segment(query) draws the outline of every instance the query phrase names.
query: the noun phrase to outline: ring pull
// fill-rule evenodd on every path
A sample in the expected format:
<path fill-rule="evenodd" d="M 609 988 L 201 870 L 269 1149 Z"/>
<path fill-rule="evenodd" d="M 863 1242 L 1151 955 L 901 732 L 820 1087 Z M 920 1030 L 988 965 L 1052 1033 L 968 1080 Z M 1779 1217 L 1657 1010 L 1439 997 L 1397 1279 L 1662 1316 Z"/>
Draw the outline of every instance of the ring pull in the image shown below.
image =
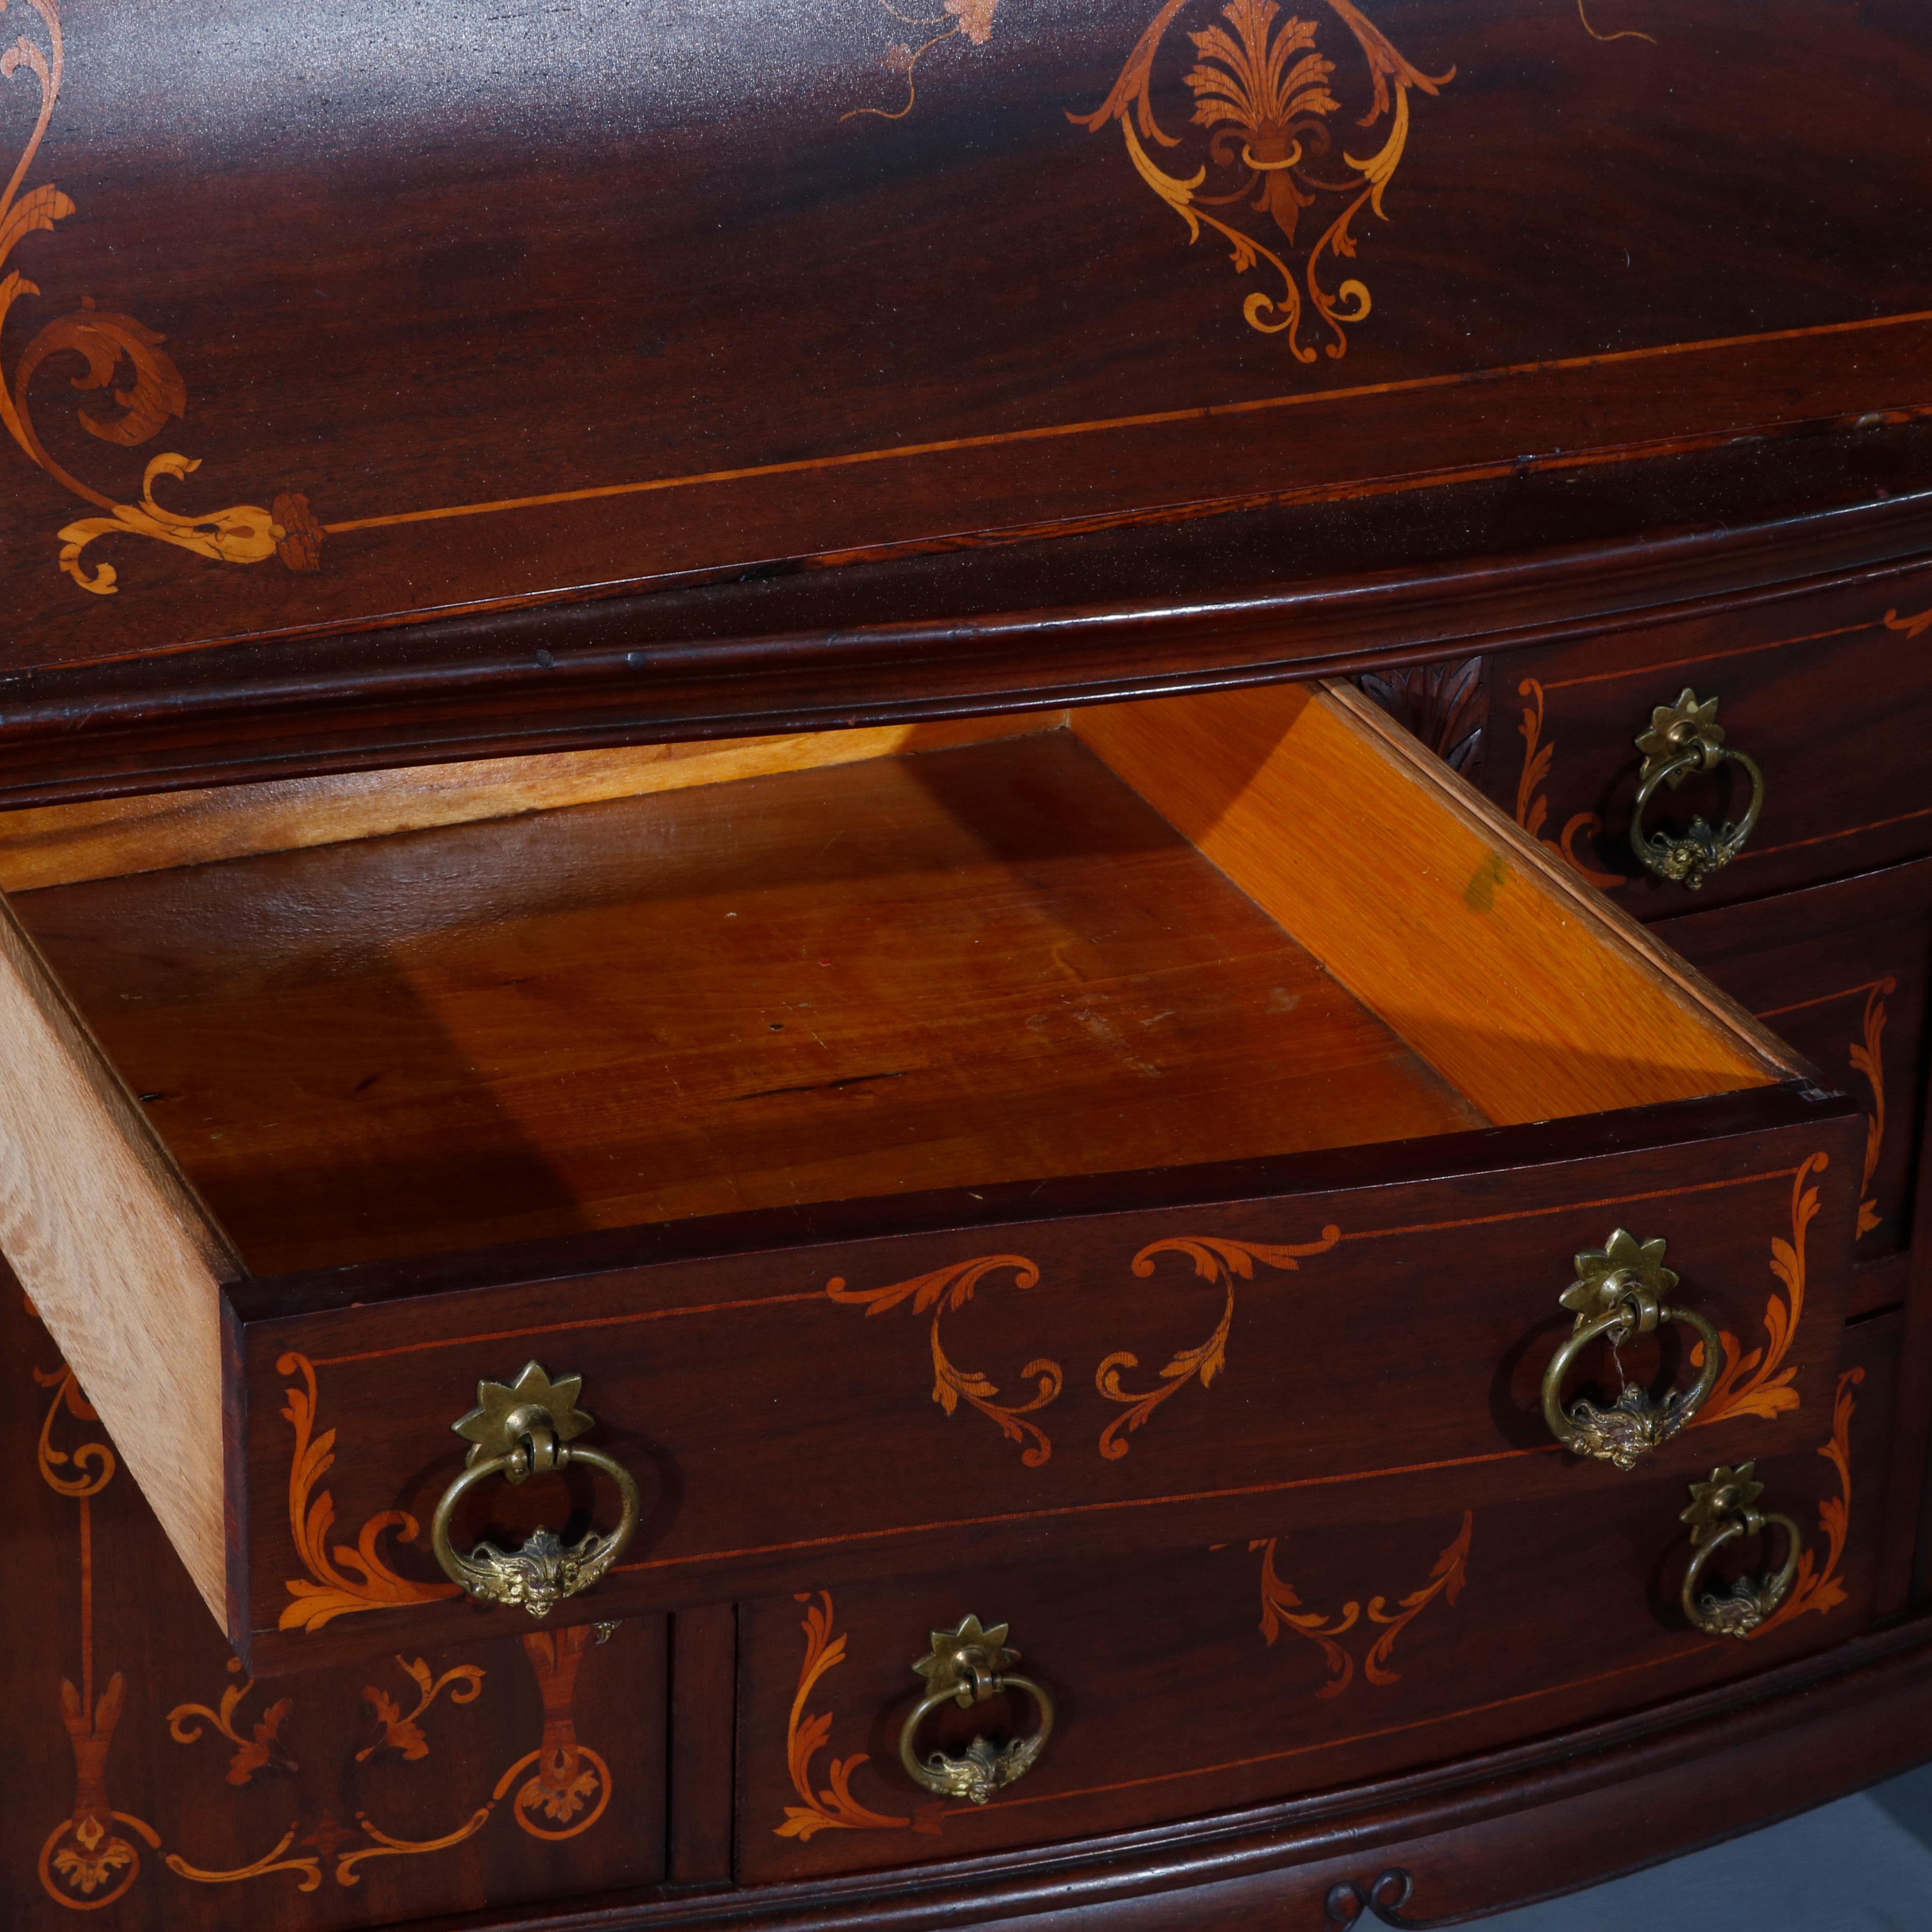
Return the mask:
<path fill-rule="evenodd" d="M 1706 1634 L 1744 1638 L 1760 1628 L 1784 1604 L 1792 1591 L 1798 1570 L 1802 1535 L 1797 1525 L 1786 1515 L 1758 1510 L 1754 1506 L 1765 1486 L 1754 1478 L 1754 1463 L 1714 1468 L 1708 1481 L 1690 1485 L 1691 1503 L 1680 1520 L 1690 1527 L 1694 1550 L 1679 1594 L 1688 1621 Z M 1770 1578 L 1744 1577 L 1720 1592 L 1698 1591 L 1702 1570 L 1716 1551 L 1741 1537 L 1760 1534 L 1775 1526 L 1786 1539 L 1783 1567 Z"/>
<path fill-rule="evenodd" d="M 1742 850 L 1758 820 L 1766 797 L 1763 772 L 1753 758 L 1724 744 L 1725 733 L 1714 722 L 1718 698 L 1700 702 L 1688 686 L 1674 704 L 1655 708 L 1651 728 L 1634 742 L 1645 755 L 1630 821 L 1630 841 L 1636 857 L 1653 874 L 1697 891 L 1708 875 L 1728 864 Z M 1683 832 L 1646 833 L 1642 825 L 1646 811 L 1660 784 L 1676 790 L 1694 773 L 1714 772 L 1725 761 L 1736 763 L 1748 773 L 1753 787 L 1750 803 L 1742 818 L 1715 832 L 1700 815 Z"/>
<path fill-rule="evenodd" d="M 641 1514 L 638 1485 L 622 1466 L 600 1449 L 572 1445 L 594 1425 L 594 1418 L 577 1406 L 583 1378 L 571 1375 L 554 1382 L 534 1360 L 526 1364 L 513 1385 L 480 1380 L 477 1406 L 452 1426 L 472 1444 L 464 1470 L 445 1490 L 431 1520 L 431 1547 L 444 1572 L 474 1598 L 525 1608 L 533 1617 L 544 1617 L 563 1598 L 587 1591 L 603 1577 L 630 1539 Z M 590 1531 L 571 1546 L 540 1526 L 514 1553 L 482 1540 L 466 1556 L 453 1548 L 449 1532 L 457 1507 L 468 1491 L 498 1474 L 514 1486 L 532 1475 L 560 1472 L 576 1463 L 610 1476 L 620 1492 L 620 1514 L 616 1529 L 607 1535 Z"/>
<path fill-rule="evenodd" d="M 1037 1761 L 1052 1731 L 1054 1714 L 1052 1698 L 1039 1684 L 1006 1669 L 1019 1655 L 1005 1647 L 1008 1624 L 984 1628 L 976 1616 L 968 1616 L 956 1630 L 932 1631 L 930 1652 L 911 1667 L 929 1682 L 929 1692 L 909 1715 L 900 1734 L 900 1756 L 906 1772 L 920 1786 L 940 1796 L 964 1798 L 982 1805 L 1000 1789 L 1016 1782 Z M 1024 1737 L 998 1745 L 976 1736 L 963 1754 L 955 1757 L 936 1750 L 922 1760 L 916 1751 L 916 1734 L 926 1718 L 950 1700 L 966 1709 L 1001 1692 L 1025 1693 L 1038 1707 L 1039 1727 Z"/>
<path fill-rule="evenodd" d="M 1666 1244 L 1660 1238 L 1640 1243 L 1625 1229 L 1612 1232 L 1604 1250 L 1581 1252 L 1574 1258 L 1578 1277 L 1560 1298 L 1560 1305 L 1576 1316 L 1572 1332 L 1551 1358 L 1541 1384 L 1543 1411 L 1548 1426 L 1559 1443 L 1580 1456 L 1608 1461 L 1624 1471 L 1686 1426 L 1708 1400 L 1723 1372 L 1725 1358 L 1722 1342 L 1714 1325 L 1692 1310 L 1672 1305 L 1667 1298 L 1679 1285 L 1677 1274 L 1662 1264 Z M 1673 1390 L 1659 1401 L 1642 1388 L 1627 1384 L 1608 1409 L 1582 1397 L 1565 1408 L 1562 1399 L 1562 1383 L 1576 1358 L 1594 1341 L 1608 1340 L 1614 1350 L 1636 1334 L 1648 1333 L 1667 1323 L 1681 1323 L 1694 1330 L 1702 1345 L 1703 1361 L 1697 1380 L 1688 1391 Z"/>

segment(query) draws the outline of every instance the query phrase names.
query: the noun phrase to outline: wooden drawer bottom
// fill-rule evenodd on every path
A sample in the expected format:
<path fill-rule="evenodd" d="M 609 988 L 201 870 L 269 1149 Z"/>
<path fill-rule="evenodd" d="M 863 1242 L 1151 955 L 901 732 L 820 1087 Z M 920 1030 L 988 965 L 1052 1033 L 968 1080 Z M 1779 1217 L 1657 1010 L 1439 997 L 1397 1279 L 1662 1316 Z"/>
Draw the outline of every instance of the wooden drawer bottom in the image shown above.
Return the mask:
<path fill-rule="evenodd" d="M 1582 1508 L 1547 1500 L 1298 1534 L 1292 1509 L 1259 1510 L 1250 1540 L 1068 1568 L 1038 1562 L 836 1593 L 804 1588 L 742 1611 L 738 1874 L 746 1883 L 786 1881 L 1117 1832 L 1353 1784 L 1607 1718 L 1845 1640 L 1870 1618 L 1900 1321 L 1883 1316 L 1849 1331 L 1832 1442 L 1762 1462 L 1765 1507 L 1786 1511 L 1808 1532 L 1799 1580 L 1784 1610 L 1749 1640 L 1708 1638 L 1686 1627 L 1676 1598 L 1688 1551 L 1682 1480 L 1639 1474 Z M 925 1688 L 909 1668 L 934 1630 L 971 1613 L 1011 1623 L 1011 1642 L 1058 1706 L 1054 1735 L 1030 1772 L 983 1807 L 929 1798 L 899 1766 L 899 1730 Z M 920 1753 L 1025 1730 L 1034 1716 L 1018 1696 L 932 1717 L 920 1732 Z"/>

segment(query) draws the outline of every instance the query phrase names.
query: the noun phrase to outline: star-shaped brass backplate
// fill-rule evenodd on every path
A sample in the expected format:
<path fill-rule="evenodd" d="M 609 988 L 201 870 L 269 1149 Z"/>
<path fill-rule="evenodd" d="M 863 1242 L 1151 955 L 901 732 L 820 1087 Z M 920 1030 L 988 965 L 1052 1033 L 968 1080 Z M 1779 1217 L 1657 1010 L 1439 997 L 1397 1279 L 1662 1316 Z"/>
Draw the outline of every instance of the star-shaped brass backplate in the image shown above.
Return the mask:
<path fill-rule="evenodd" d="M 969 1703 L 976 1685 L 968 1677 L 982 1685 L 1018 1660 L 1018 1652 L 1004 1647 L 1010 1625 L 1004 1622 L 989 1628 L 983 1627 L 976 1615 L 968 1615 L 956 1630 L 936 1630 L 930 1632 L 930 1652 L 912 1666 L 915 1672 L 930 1679 L 934 1692 L 955 1691 Z"/>
<path fill-rule="evenodd" d="M 1677 1274 L 1663 1264 L 1666 1244 L 1661 1238 L 1640 1242 L 1625 1228 L 1614 1230 L 1603 1250 L 1577 1253 L 1574 1258 L 1577 1278 L 1560 1298 L 1561 1306 L 1576 1315 L 1576 1327 L 1606 1314 L 1625 1301 L 1634 1301 L 1640 1312 L 1640 1330 L 1646 1331 L 1656 1326 L 1659 1309 L 1679 1282 Z"/>
<path fill-rule="evenodd" d="M 1688 764 L 1666 781 L 1673 790 L 1695 770 L 1712 770 L 1723 748 L 1726 732 L 1714 722 L 1718 698 L 1699 702 L 1693 689 L 1686 686 L 1674 705 L 1659 706 L 1654 710 L 1651 728 L 1634 740 L 1637 748 L 1645 755 L 1640 782 L 1648 779 L 1654 772 L 1695 749 L 1702 754 L 1699 765 Z"/>
<path fill-rule="evenodd" d="M 1700 1545 L 1742 1520 L 1748 1527 L 1754 1503 L 1763 1492 L 1764 1485 L 1754 1479 L 1754 1461 L 1732 1468 L 1721 1466 L 1714 1469 L 1707 1481 L 1690 1485 L 1690 1503 L 1679 1519 L 1690 1528 L 1693 1545 Z"/>
<path fill-rule="evenodd" d="M 522 1442 L 538 1429 L 547 1430 L 560 1444 L 580 1437 L 595 1426 L 594 1417 L 576 1406 L 582 1389 L 583 1377 L 573 1375 L 553 1380 L 539 1363 L 528 1360 L 512 1385 L 481 1379 L 477 1386 L 477 1406 L 452 1425 L 453 1431 L 473 1444 L 465 1461 L 468 1467 L 498 1456 L 514 1456 Z"/>

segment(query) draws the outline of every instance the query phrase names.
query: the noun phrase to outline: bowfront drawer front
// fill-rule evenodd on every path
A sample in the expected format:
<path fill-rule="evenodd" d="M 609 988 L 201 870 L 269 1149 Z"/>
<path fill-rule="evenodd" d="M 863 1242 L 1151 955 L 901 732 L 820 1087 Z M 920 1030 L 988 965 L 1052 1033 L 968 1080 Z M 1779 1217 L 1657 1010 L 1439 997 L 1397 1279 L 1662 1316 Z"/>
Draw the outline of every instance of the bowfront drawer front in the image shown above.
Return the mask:
<path fill-rule="evenodd" d="M 1263 1497 L 1330 1524 L 1379 1517 L 1399 1496 L 1430 1508 L 1478 1496 L 1537 1495 L 1594 1509 L 1633 1480 L 1610 1462 L 1563 1453 L 1544 1415 L 1545 1374 L 1576 1318 L 1559 1299 L 1617 1227 L 1664 1245 L 1684 1322 L 1625 1341 L 1620 1354 L 1634 1386 L 1688 1390 L 1697 1382 L 1696 1316 L 1723 1337 L 1724 1366 L 1695 1422 L 1639 1460 L 1674 1476 L 1816 1441 L 1829 1429 L 1858 1168 L 1856 1118 L 1804 1118 L 1721 1133 L 1696 1111 L 1653 1147 L 1617 1151 L 1604 1122 L 1449 1142 L 1444 1178 L 1297 1186 L 1279 1172 L 1274 1192 L 1137 1213 L 987 1222 L 933 1233 L 747 1252 L 424 1294 L 366 1276 L 298 1289 L 365 1303 L 275 1316 L 286 1284 L 244 1285 L 233 1292 L 248 1462 L 237 1483 L 246 1526 L 250 1652 L 257 1668 L 284 1668 L 372 1636 L 352 1628 L 388 1601 L 412 1601 L 412 1630 L 470 1624 L 425 1551 L 397 1541 L 398 1524 L 429 1525 L 464 1450 L 448 1435 L 484 1378 L 508 1384 L 532 1358 L 554 1375 L 580 1374 L 594 1436 L 640 1485 L 640 1526 L 602 1583 L 562 1614 L 617 1614 L 775 1588 L 808 1556 L 825 1580 L 872 1576 L 961 1554 L 993 1562 L 1012 1549 L 1118 1551 L 1184 1534 L 1239 1537 Z M 564 1485 L 532 1480 L 518 1492 L 499 1482 L 465 1506 L 464 1545 L 488 1524 L 506 1547 L 562 1519 Z M 1561 1392 L 1565 1405 L 1616 1394 L 1616 1357 L 1602 1342 L 1587 1347 Z M 602 1528 L 618 1514 L 615 1484 L 585 1472 L 568 1492 Z M 333 1544 L 358 1543 L 382 1558 L 373 1579 L 332 1556 Z"/>
<path fill-rule="evenodd" d="M 1646 920 L 1784 890 L 1932 851 L 1932 766 L 1922 754 L 1932 726 L 1932 575 L 1915 574 L 1744 608 L 1696 622 L 1598 634 L 1574 643 L 1502 656 L 1494 661 L 1485 789 L 1521 825 Z M 1641 860 L 1633 844 L 1633 825 L 1652 862 Z"/>
<path fill-rule="evenodd" d="M 1691 1594 L 1707 1625 L 1795 1559 L 1786 1592 L 1744 1638 L 1693 1623 L 1682 1602 L 1698 1506 L 1682 1477 L 1635 1478 L 1577 1509 L 1559 1500 L 1442 1499 L 1342 1528 L 1310 1520 L 1293 1497 L 1252 1501 L 1239 1534 L 1204 1532 L 1193 1544 L 1082 1565 L 999 1558 L 860 1588 L 829 1586 L 802 1560 L 793 1589 L 740 1607 L 739 1874 L 745 1882 L 794 1880 L 1138 1828 L 1346 1786 L 1615 1717 L 1845 1640 L 1872 1617 L 1898 1330 L 1897 1317 L 1851 1330 L 1822 1448 L 1781 1453 L 1755 1466 L 1760 1534 L 1711 1532 Z M 921 1708 L 959 1673 L 931 1667 L 974 1645 L 988 1656 L 1001 1624 L 1011 1664 L 977 1675 L 1024 1676 L 1026 1685 Z M 956 1636 L 970 1615 L 988 1635 Z"/>
<path fill-rule="evenodd" d="M 945 749 L 857 741 L 730 748 L 688 760 L 652 795 L 383 838 L 274 820 L 262 843 L 338 841 L 22 893 L 8 937 L 1 1222 L 9 1256 L 196 1581 L 255 1668 L 279 1669 L 524 1617 L 601 1618 L 773 1588 L 808 1550 L 842 1579 L 1003 1544 L 1126 1548 L 1256 1496 L 1295 1494 L 1335 1520 L 1375 1508 L 1379 1483 L 1592 1496 L 1640 1460 L 1665 1471 L 1818 1439 L 1828 1428 L 1864 1124 L 1856 1108 L 1346 688 L 1280 687 L 979 725 Z M 392 804 L 391 824 L 488 813 L 460 783 Z"/>
<path fill-rule="evenodd" d="M 1856 1096 L 1866 1114 L 1852 1306 L 1856 1313 L 1904 1300 L 1912 1235 L 1912 1198 L 1922 1144 L 1928 1006 L 1932 1006 L 1932 860 L 1919 860 L 1761 902 L 1678 916 L 1657 926 L 1658 934 L 1780 1034 L 1822 1071 L 1828 1083 Z"/>

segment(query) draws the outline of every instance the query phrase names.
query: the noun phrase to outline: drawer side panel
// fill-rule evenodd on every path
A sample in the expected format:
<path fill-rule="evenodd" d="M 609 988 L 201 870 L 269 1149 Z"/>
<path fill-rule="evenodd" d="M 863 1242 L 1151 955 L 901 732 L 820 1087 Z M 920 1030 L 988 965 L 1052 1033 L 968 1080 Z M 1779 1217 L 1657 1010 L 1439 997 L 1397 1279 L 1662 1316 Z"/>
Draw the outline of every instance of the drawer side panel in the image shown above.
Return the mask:
<path fill-rule="evenodd" d="M 0 902 L 0 1247 L 62 1350 L 216 1617 L 226 1625 L 219 1277 L 242 1272 L 219 1230 L 207 1216 L 4 902 Z"/>

